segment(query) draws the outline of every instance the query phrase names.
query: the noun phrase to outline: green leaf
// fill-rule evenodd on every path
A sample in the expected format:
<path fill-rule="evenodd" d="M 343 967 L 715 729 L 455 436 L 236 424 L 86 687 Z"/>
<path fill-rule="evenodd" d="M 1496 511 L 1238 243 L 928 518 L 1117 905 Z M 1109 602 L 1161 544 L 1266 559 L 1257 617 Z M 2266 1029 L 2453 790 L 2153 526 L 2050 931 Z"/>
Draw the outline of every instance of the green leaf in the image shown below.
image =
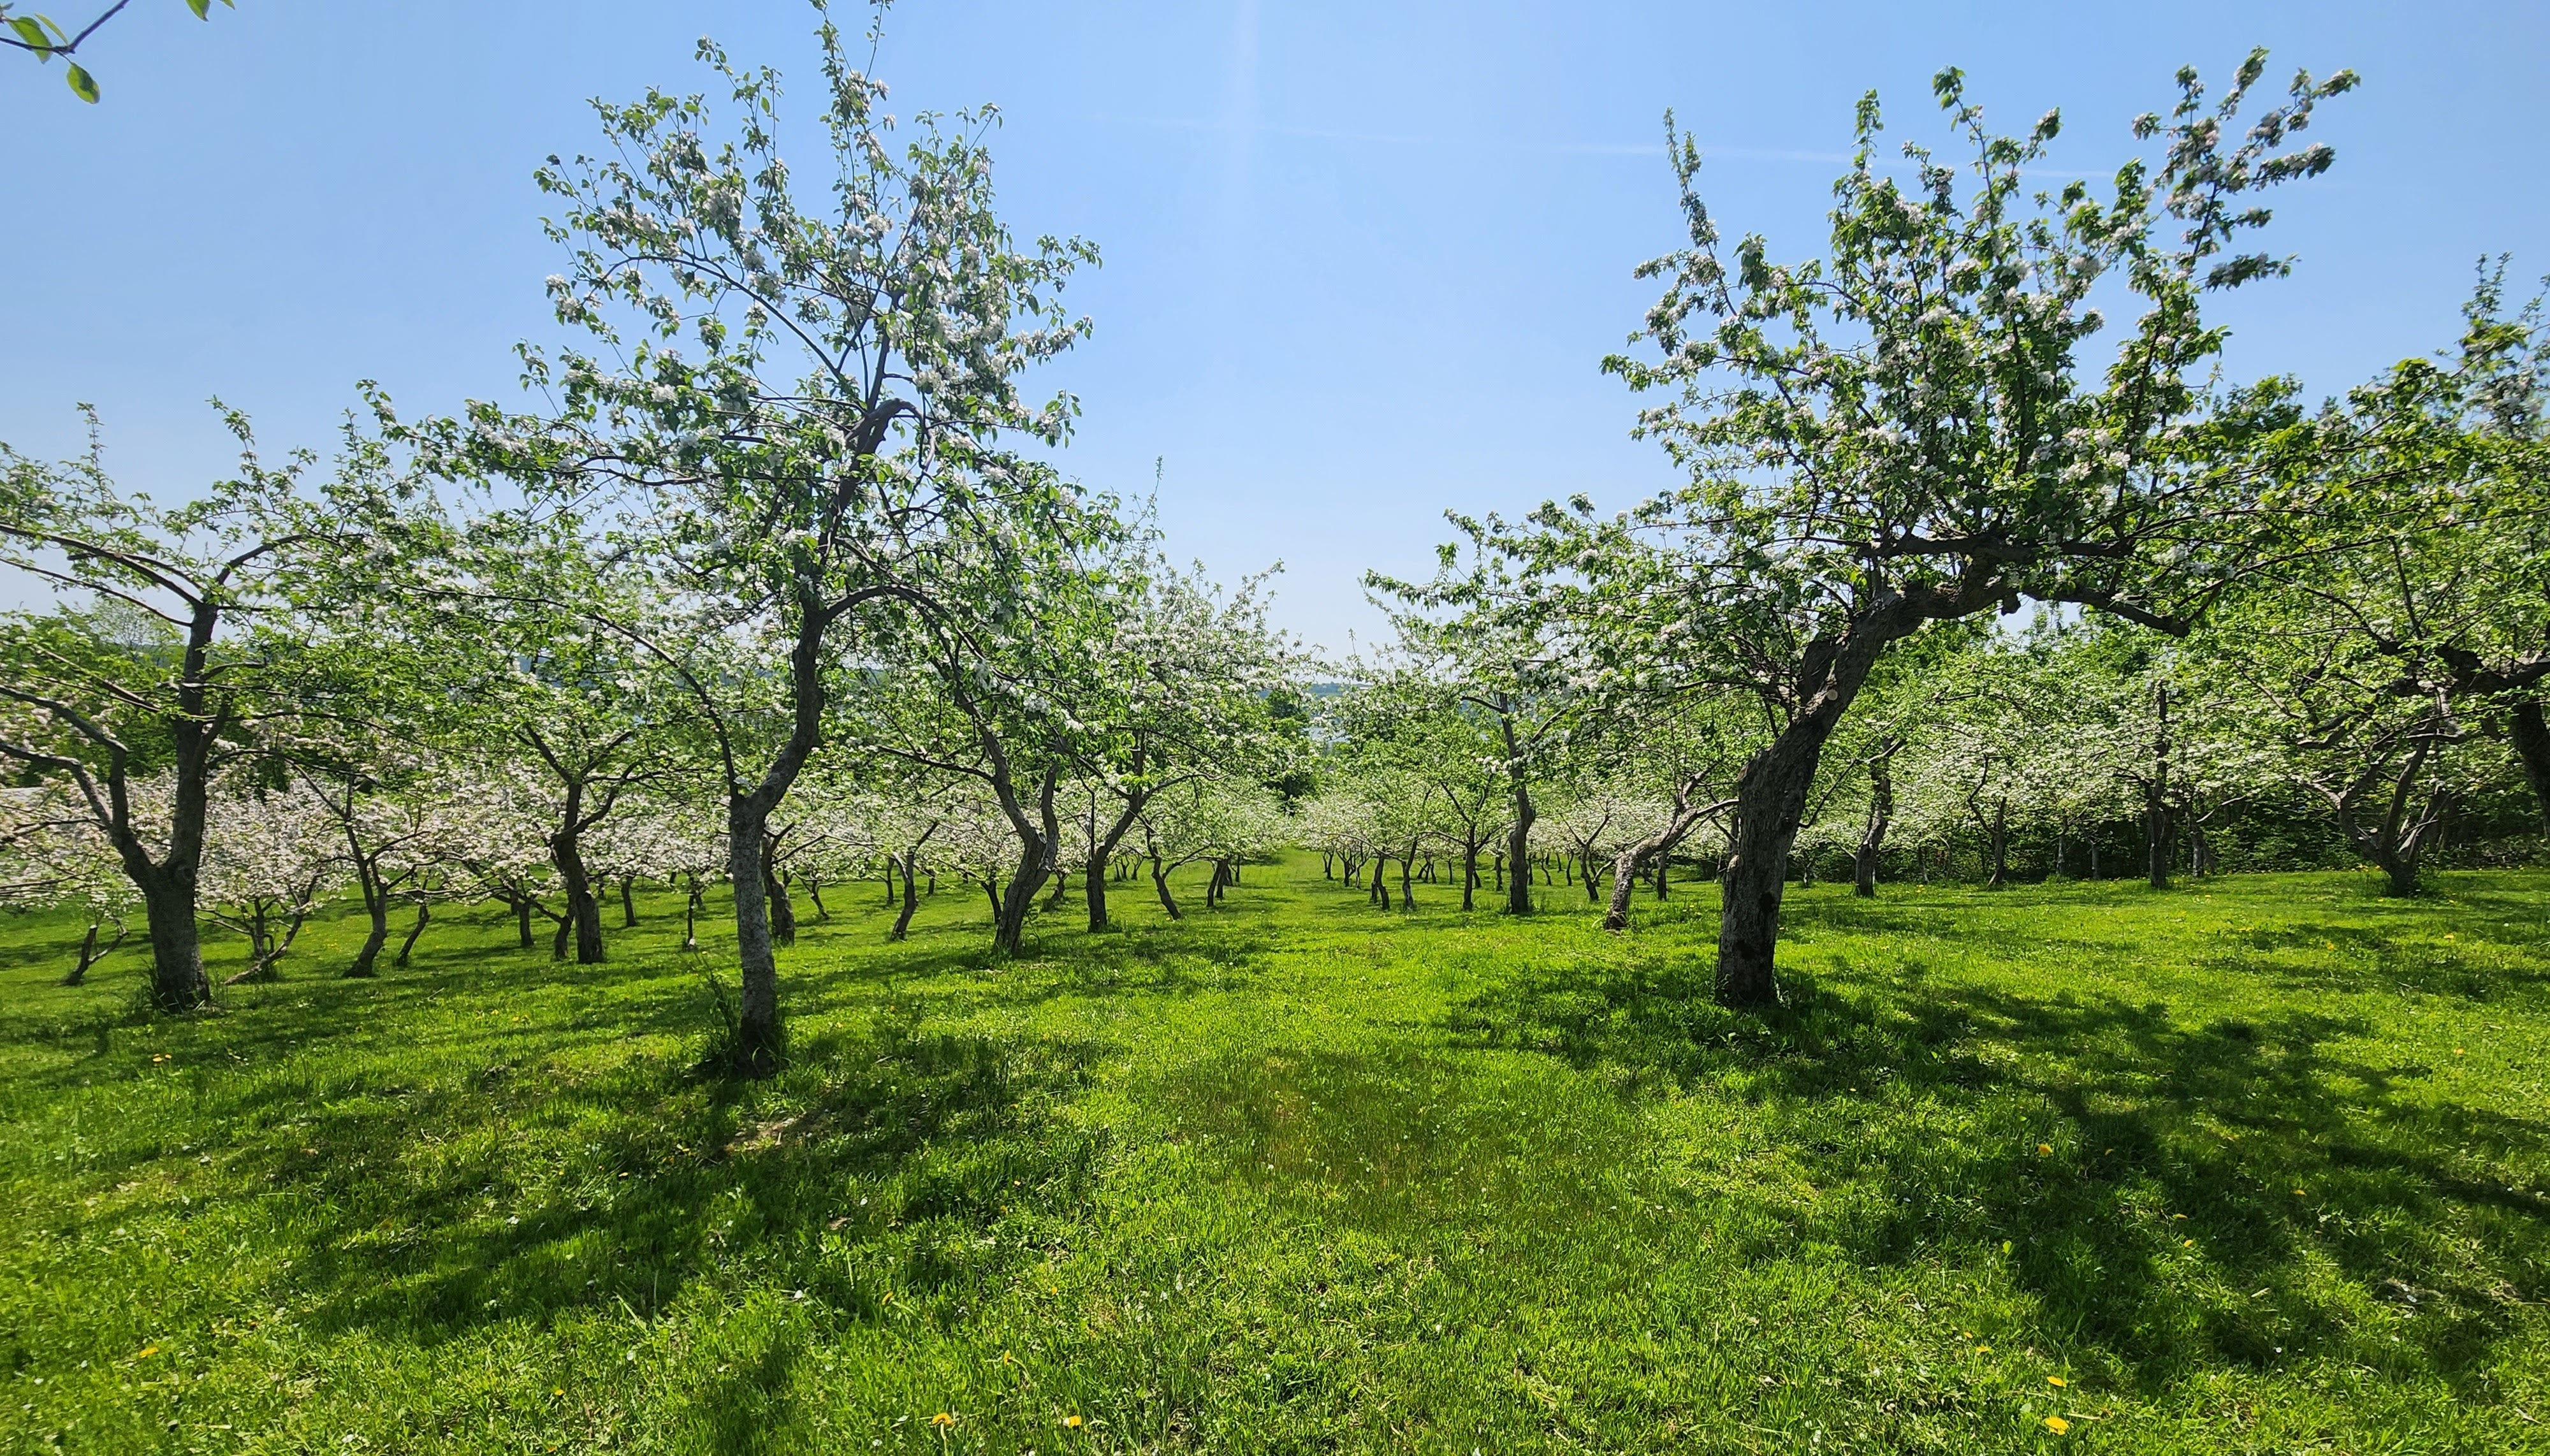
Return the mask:
<path fill-rule="evenodd" d="M 99 90 L 93 77 L 80 65 L 74 62 L 69 65 L 66 79 L 72 90 L 85 102 L 93 104 L 99 100 Z"/>
<path fill-rule="evenodd" d="M 36 19 L 20 16 L 11 16 L 8 22 L 12 29 L 32 48 L 42 52 L 48 49 L 52 42 L 43 27 Z"/>
<path fill-rule="evenodd" d="M 188 7 L 198 20 L 208 20 L 209 0 L 187 0 Z"/>

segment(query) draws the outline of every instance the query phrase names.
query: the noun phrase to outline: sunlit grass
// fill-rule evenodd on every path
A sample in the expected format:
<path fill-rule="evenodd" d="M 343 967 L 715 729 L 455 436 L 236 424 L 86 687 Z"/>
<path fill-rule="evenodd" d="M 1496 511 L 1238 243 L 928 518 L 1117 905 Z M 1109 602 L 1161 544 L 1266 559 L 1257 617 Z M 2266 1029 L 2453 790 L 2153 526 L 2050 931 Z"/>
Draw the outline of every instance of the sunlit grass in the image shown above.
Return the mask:
<path fill-rule="evenodd" d="M 513 949 L 511 922 L 474 911 L 436 924 L 412 967 L 367 983 L 335 980 L 357 926 L 318 925 L 270 985 L 232 987 L 218 1016 L 172 1022 L 134 1010 L 134 952 L 67 991 L 68 921 L 0 921 L 1 1448 L 89 1451 L 2145 1450 L 2550 1451 L 2550 875 L 2450 875 L 2427 901 L 2385 901 L 2364 876 L 2238 877 L 2156 896 L 2132 885 L 1799 893 L 1787 919 L 1790 1007 L 1761 1019 L 1708 1001 L 1706 886 L 1641 903 L 1633 936 L 1605 937 L 1566 886 L 1529 922 L 1458 914 L 1439 888 L 1411 916 L 1373 911 L 1305 862 L 1253 870 L 1226 909 L 1172 924 L 1126 886 L 1122 934 L 1081 935 L 1076 906 L 1042 921 L 1030 961 L 990 963 L 979 893 L 941 893 L 907 946 L 885 946 L 879 888 L 842 886 L 782 966 L 794 1015 L 792 1067 L 767 1085 L 697 1077 L 719 946 L 685 957 L 667 901 L 597 969 Z"/>

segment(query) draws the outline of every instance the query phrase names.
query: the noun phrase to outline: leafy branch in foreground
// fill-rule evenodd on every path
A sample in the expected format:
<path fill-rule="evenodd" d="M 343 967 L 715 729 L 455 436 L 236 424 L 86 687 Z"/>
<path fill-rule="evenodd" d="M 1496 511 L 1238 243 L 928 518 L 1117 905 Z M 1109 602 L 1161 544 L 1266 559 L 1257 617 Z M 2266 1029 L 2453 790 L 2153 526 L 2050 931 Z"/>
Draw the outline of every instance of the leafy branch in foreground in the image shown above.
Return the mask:
<path fill-rule="evenodd" d="M 56 56 L 66 59 L 66 83 L 81 100 L 94 105 L 102 94 L 93 75 L 71 56 L 97 31 L 127 7 L 131 0 L 118 0 L 76 32 L 67 32 L 50 17 L 36 13 L 14 13 L 12 6 L 0 3 L 0 44 L 35 55 L 40 61 L 49 62 Z M 185 0 L 197 20 L 209 20 L 210 0 Z M 221 0 L 226 8 L 235 8 L 235 0 Z"/>

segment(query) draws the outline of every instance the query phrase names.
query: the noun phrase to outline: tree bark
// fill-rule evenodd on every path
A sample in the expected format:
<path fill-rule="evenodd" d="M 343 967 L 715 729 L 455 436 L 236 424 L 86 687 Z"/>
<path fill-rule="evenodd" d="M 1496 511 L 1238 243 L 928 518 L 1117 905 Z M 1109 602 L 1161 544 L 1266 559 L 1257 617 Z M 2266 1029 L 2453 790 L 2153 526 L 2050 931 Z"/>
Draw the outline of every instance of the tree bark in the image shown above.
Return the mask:
<path fill-rule="evenodd" d="M 2005 888 L 2008 882 L 2007 859 L 2008 830 L 2006 799 L 1997 799 L 1995 812 L 1989 826 L 1990 872 L 1986 888 L 1996 890 Z"/>
<path fill-rule="evenodd" d="M 2156 725 L 2153 753 L 2153 771 L 2146 789 L 2146 828 L 2148 844 L 2148 882 L 2153 890 L 2168 889 L 2170 881 L 2170 819 L 2167 797 L 2171 753 L 2168 687 L 2165 683 L 2156 688 Z"/>
<path fill-rule="evenodd" d="M 1854 896 L 1861 898 L 1875 898 L 1878 855 L 1890 825 L 1894 807 L 1890 754 L 1880 754 L 1870 762 L 1872 794 L 1870 815 L 1854 856 Z"/>
<path fill-rule="evenodd" d="M 86 976 L 97 964 L 124 944 L 130 935 L 129 927 L 120 922 L 113 938 L 102 949 L 97 943 L 100 924 L 93 922 L 85 933 L 78 960 L 73 969 L 65 975 L 60 984 L 66 987 L 84 986 Z"/>
<path fill-rule="evenodd" d="M 1652 858 L 1660 862 L 1703 819 L 1725 806 L 1694 804 L 1691 798 L 1700 785 L 1696 780 L 1678 786 L 1674 795 L 1675 814 L 1655 835 L 1622 848 L 1612 867 L 1613 889 L 1603 927 L 1614 932 L 1625 930 L 1632 891 L 1638 885 L 1643 865 Z M 1587 875 L 1589 887 L 1594 881 L 1590 860 Z"/>
<path fill-rule="evenodd" d="M 2516 704 L 2510 711 L 2508 724 L 2510 744 L 2523 767 L 2526 778 L 2533 792 L 2545 831 L 2550 833 L 2550 722 L 2545 722 L 2544 706 L 2537 702 Z"/>
<path fill-rule="evenodd" d="M 1054 801 L 1059 782 L 1059 769 L 1047 769 L 1040 779 L 1035 821 L 1029 820 L 1026 809 L 1017 796 L 1005 761 L 996 772 L 994 788 L 1020 839 L 1021 854 L 1005 893 L 998 897 L 994 949 L 1002 957 L 1023 954 L 1026 924 L 1033 909 L 1035 895 L 1054 871 L 1060 831 Z"/>
<path fill-rule="evenodd" d="M 1731 1007 L 1769 1006 L 1778 1003 L 1775 960 L 1783 875 L 1825 745 L 1887 645 L 1921 626 L 1925 612 L 1910 598 L 1894 595 L 1858 614 L 1840 633 L 1813 640 L 1802 657 L 1790 720 L 1772 741 L 1754 754 L 1737 779 L 1733 829 L 1721 876 L 1722 911 L 1716 978 L 1716 999 Z"/>
<path fill-rule="evenodd" d="M 1085 869 L 1084 897 L 1088 916 L 1088 929 L 1090 933 L 1101 933 L 1111 927 L 1107 895 L 1108 874 L 1111 866 L 1111 850 L 1102 847 L 1093 849 L 1090 863 Z"/>
<path fill-rule="evenodd" d="M 1785 888 L 1785 868 L 1830 727 L 1830 719 L 1801 717 L 1750 761 L 1739 777 L 1729 854 L 1722 881 L 1722 916 L 1716 976 L 1716 1000 L 1731 1007 L 1770 1006 L 1779 1000 L 1774 970 L 1780 907 Z"/>
<path fill-rule="evenodd" d="M 1171 892 L 1165 867 L 1159 853 L 1155 848 L 1149 857 L 1150 875 L 1158 898 L 1164 910 L 1172 921 L 1182 920 L 1182 913 Z"/>
<path fill-rule="evenodd" d="M 2420 892 L 2421 857 L 2452 804 L 2450 792 L 2439 789 L 2430 795 L 2422 810 L 2412 814 L 2417 777 L 2432 746 L 2431 740 L 2419 739 L 2391 778 L 2390 791 L 2380 819 L 2368 826 L 2356 811 L 2360 792 L 2370 785 L 2371 772 L 2359 777 L 2345 794 L 2330 796 L 2339 826 L 2353 846 L 2385 872 L 2387 894 L 2407 898 Z"/>
<path fill-rule="evenodd" d="M 430 918 L 431 907 L 430 902 L 419 900 L 417 907 L 417 916 L 414 923 L 402 943 L 394 959 L 394 964 L 403 967 L 409 964 L 411 953 L 426 927 Z"/>
<path fill-rule="evenodd" d="M 157 867 L 140 884 L 153 956 L 152 1000 L 163 1011 L 184 1011 L 205 1005 L 212 993 L 201 962 L 194 865 L 170 865 L 164 869 Z"/>
<path fill-rule="evenodd" d="M 918 848 L 906 852 L 901 861 L 901 908 L 888 936 L 889 942 L 900 942 L 906 939 L 909 926 L 918 909 L 919 896 L 916 884 L 916 864 Z M 889 860 L 889 875 L 894 874 L 894 861 Z"/>
<path fill-rule="evenodd" d="M 740 971 L 735 1054 L 736 1070 L 747 1076 L 766 1076 L 775 1071 L 784 1052 L 784 1030 L 779 1016 L 774 942 L 767 899 L 763 852 L 768 807 L 757 794 L 731 796 L 729 819 L 730 877 L 733 886 Z"/>
<path fill-rule="evenodd" d="M 358 882 L 369 923 L 366 937 L 353 960 L 343 973 L 343 978 L 355 979 L 369 978 L 375 974 L 377 957 L 386 944 L 389 931 L 389 907 L 386 889 L 380 884 L 376 866 L 358 860 Z"/>
<path fill-rule="evenodd" d="M 640 922 L 634 902 L 634 874 L 624 874 L 619 877 L 620 898 L 624 915 L 624 928 L 637 928 Z"/>
<path fill-rule="evenodd" d="M 580 835 L 583 825 L 585 784 L 579 779 L 570 778 L 565 784 L 566 796 L 560 826 L 550 839 L 552 862 L 558 871 L 566 898 L 568 922 L 572 927 L 575 960 L 581 964 L 601 964 L 605 959 L 604 933 L 599 904 L 587 866 L 581 855 Z"/>
<path fill-rule="evenodd" d="M 1526 916 L 1532 912 L 1530 878 L 1522 869 L 1529 853 L 1530 833 L 1537 818 L 1511 718 L 1500 715 L 1507 752 L 1512 804 L 1512 821 L 1507 833 L 1507 859 L 1517 870 L 1507 881 L 1507 912 L 1512 915 Z"/>

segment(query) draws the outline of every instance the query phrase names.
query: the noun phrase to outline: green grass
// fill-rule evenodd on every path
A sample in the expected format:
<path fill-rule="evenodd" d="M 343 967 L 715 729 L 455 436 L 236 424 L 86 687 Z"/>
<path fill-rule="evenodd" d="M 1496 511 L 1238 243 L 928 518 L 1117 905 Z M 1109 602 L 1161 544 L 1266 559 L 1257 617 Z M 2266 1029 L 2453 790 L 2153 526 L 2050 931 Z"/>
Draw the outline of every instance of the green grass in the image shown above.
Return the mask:
<path fill-rule="evenodd" d="M 2128 885 L 1797 894 L 1783 950 L 1792 1004 L 1768 1019 L 1722 1012 L 1706 995 L 1713 898 L 1692 886 L 1611 938 L 1564 886 L 1531 921 L 1458 916 L 1436 888 L 1412 917 L 1373 911 L 1304 863 L 1257 869 L 1225 909 L 1172 925 L 1128 887 L 1123 934 L 1078 934 L 1076 906 L 1039 922 L 1031 960 L 990 964 L 979 893 L 941 893 L 907 946 L 884 946 L 876 887 L 844 887 L 783 965 L 795 1060 L 766 1085 L 695 1076 L 713 1015 L 701 957 L 678 953 L 666 902 L 597 969 L 515 950 L 501 918 L 476 911 L 431 930 L 414 967 L 365 984 L 332 978 L 356 937 L 348 920 L 316 926 L 273 985 L 230 989 L 218 1016 L 169 1021 L 134 1010 L 140 959 L 127 950 L 79 991 L 57 988 L 75 928 L 60 918 L 0 923 L 0 1450 L 122 1452 L 2030 1451 L 2550 1452 L 2550 875 L 2454 874 L 2420 903 L 2384 901 L 2365 876 L 2235 877 L 2158 896 Z"/>

